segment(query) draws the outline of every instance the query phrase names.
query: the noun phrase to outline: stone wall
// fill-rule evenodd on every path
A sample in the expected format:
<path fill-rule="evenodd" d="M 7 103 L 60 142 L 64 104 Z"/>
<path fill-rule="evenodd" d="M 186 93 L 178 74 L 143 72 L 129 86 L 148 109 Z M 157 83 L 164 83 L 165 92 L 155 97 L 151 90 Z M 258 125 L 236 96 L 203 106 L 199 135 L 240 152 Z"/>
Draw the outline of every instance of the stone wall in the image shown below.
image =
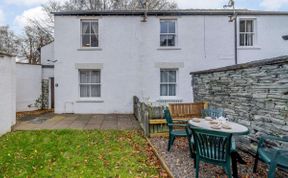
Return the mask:
<path fill-rule="evenodd" d="M 283 135 L 288 135 L 288 55 L 276 58 L 263 60 L 221 68 L 203 71 L 191 72 L 194 98 L 194 102 L 201 101 L 205 101 L 209 102 L 209 107 L 223 108 L 229 119 L 249 127 L 250 133 L 248 136 L 243 136 L 239 137 L 240 141 L 240 146 L 250 151 L 255 151 L 257 139 L 258 136 L 262 134 Z"/>

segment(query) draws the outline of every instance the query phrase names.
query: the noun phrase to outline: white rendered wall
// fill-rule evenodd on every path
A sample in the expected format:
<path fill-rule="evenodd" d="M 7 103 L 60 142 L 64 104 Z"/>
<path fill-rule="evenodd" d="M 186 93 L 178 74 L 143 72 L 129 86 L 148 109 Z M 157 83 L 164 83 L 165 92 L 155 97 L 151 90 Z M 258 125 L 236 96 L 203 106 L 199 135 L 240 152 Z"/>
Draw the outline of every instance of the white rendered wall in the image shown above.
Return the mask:
<path fill-rule="evenodd" d="M 0 91 L 1 95 L 0 104 L 0 135 L 10 131 L 12 126 L 16 123 L 16 94 L 15 67 L 15 58 L 13 57 L 4 56 L 0 56 Z"/>
<path fill-rule="evenodd" d="M 54 77 L 54 68 L 50 67 L 42 67 L 42 79 L 49 79 L 53 77 Z"/>
<path fill-rule="evenodd" d="M 55 64 L 55 83 L 59 85 L 55 89 L 55 113 L 62 113 L 68 112 L 81 113 L 132 113 L 133 108 L 132 97 L 135 95 L 146 98 L 149 97 L 150 101 L 154 102 L 160 99 L 160 72 L 159 63 L 165 63 L 172 66 L 175 62 L 184 66 L 178 70 L 177 96 L 171 99 L 180 99 L 185 102 L 189 102 L 193 101 L 191 83 L 189 74 L 191 71 L 234 64 L 233 32 L 233 24 L 229 23 L 226 16 L 185 16 L 177 18 L 178 40 L 177 48 L 170 50 L 165 50 L 159 49 L 159 45 L 160 17 L 150 17 L 146 23 L 141 22 L 142 17 L 120 17 L 112 16 L 99 18 L 100 46 L 98 50 L 86 50 L 80 49 L 80 17 L 75 17 L 55 16 L 55 40 L 54 45 L 55 57 L 58 61 Z M 97 63 L 103 65 L 101 72 L 102 87 L 101 85 L 102 94 L 101 101 L 82 101 L 79 97 L 78 71 L 74 65 L 78 63 Z M 223 40 L 217 42 L 218 37 Z M 224 29 L 217 31 L 220 28 Z"/>
<path fill-rule="evenodd" d="M 55 113 L 71 112 L 78 113 L 132 113 L 132 95 L 138 95 L 138 72 L 137 67 L 139 66 L 138 57 L 138 51 L 139 39 L 135 33 L 139 28 L 140 19 L 136 18 L 125 18 L 120 21 L 115 17 L 107 18 L 99 20 L 100 30 L 100 43 L 101 49 L 94 51 L 83 51 L 79 50 L 80 46 L 80 19 L 76 17 L 56 17 L 55 26 L 55 43 L 54 41 L 55 59 L 59 60 L 55 64 L 54 72 L 55 76 L 55 84 L 59 86 L 55 88 Z M 101 89 L 102 101 L 80 101 L 79 94 L 78 71 L 75 67 L 75 63 L 96 63 L 103 64 L 101 75 L 102 84 Z M 111 28 L 113 25 L 118 27 L 116 34 L 115 28 Z M 125 43 L 125 49 L 123 43 Z"/>
<path fill-rule="evenodd" d="M 50 65 L 52 64 L 53 66 L 53 62 L 51 61 L 54 61 L 54 42 L 49 43 L 51 44 L 47 44 L 47 45 L 42 47 L 41 50 L 41 64 L 44 65 Z"/>
<path fill-rule="evenodd" d="M 16 110 L 19 111 L 27 111 L 34 110 L 38 109 L 34 106 L 36 99 L 40 97 L 41 93 L 41 78 L 42 76 L 41 65 L 37 65 L 25 64 L 17 63 L 16 66 Z"/>

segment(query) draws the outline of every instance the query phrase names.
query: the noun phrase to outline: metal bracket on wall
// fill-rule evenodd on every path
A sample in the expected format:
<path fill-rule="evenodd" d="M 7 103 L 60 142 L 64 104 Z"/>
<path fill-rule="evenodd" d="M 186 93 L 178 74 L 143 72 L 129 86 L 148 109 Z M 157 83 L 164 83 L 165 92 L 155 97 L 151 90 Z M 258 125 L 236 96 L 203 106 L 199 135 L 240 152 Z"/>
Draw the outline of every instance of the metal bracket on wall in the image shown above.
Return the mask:
<path fill-rule="evenodd" d="M 282 38 L 284 40 L 288 40 L 288 35 L 283 35 Z"/>

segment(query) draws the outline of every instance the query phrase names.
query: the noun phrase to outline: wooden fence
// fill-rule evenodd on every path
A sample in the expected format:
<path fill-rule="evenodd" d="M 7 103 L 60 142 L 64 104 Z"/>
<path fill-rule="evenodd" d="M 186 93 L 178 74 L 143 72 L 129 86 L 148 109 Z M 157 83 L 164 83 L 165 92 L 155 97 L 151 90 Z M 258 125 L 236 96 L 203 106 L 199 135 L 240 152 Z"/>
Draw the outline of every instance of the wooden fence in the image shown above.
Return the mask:
<path fill-rule="evenodd" d="M 134 96 L 133 98 L 134 108 L 134 114 L 137 119 L 139 122 L 144 132 L 145 136 L 149 137 L 158 136 L 164 136 L 168 135 L 168 127 L 167 127 L 165 119 L 163 119 L 163 114 L 162 112 L 164 108 L 164 106 L 150 106 L 140 101 L 138 97 Z M 184 106 L 185 110 L 181 111 L 187 118 L 186 117 L 187 120 L 192 118 L 193 117 L 200 117 L 201 110 L 207 107 L 209 105 L 205 102 L 200 102 L 198 103 L 187 103 L 179 104 L 183 106 Z M 172 110 L 176 113 L 177 106 L 174 106 L 178 104 L 171 104 L 170 106 L 175 107 L 169 109 Z M 186 112 L 190 111 L 193 114 L 188 116 Z M 174 119 L 177 119 L 177 117 L 173 116 L 173 112 L 171 112 L 172 115 Z M 180 111 L 178 107 L 178 115 Z M 186 105 L 190 107 L 185 107 Z M 183 117 L 180 118 L 183 119 Z"/>

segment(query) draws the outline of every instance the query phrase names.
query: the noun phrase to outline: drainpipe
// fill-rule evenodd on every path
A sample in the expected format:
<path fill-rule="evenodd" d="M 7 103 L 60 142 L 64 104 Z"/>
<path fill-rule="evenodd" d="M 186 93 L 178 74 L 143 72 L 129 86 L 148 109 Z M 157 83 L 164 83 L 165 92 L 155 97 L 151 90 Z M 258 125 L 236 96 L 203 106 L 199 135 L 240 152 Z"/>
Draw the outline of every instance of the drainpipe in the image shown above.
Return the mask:
<path fill-rule="evenodd" d="M 235 50 L 234 48 L 235 52 L 235 65 L 238 64 L 238 49 L 237 48 L 238 46 L 237 35 L 238 37 L 237 32 L 237 14 L 235 14 L 234 27 L 234 44 L 235 42 L 234 46 Z"/>

